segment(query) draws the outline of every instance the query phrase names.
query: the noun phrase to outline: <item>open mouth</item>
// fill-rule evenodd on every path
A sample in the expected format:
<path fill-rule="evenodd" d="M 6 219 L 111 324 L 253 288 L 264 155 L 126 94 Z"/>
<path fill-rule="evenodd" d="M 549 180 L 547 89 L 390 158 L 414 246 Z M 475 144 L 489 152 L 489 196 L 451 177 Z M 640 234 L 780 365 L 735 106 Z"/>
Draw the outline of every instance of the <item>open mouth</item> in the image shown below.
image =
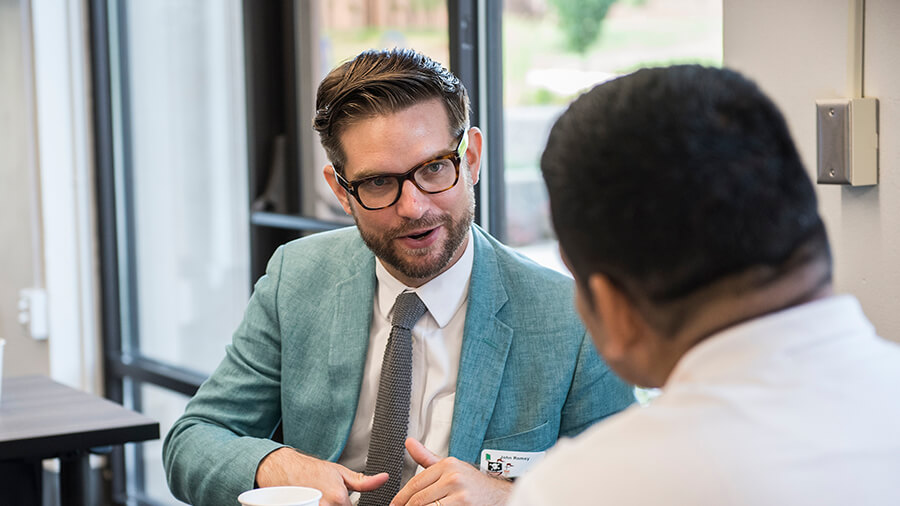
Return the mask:
<path fill-rule="evenodd" d="M 415 240 L 420 240 L 428 236 L 432 233 L 433 233 L 434 229 L 430 229 L 418 234 L 412 234 L 408 236 L 406 236 Z"/>

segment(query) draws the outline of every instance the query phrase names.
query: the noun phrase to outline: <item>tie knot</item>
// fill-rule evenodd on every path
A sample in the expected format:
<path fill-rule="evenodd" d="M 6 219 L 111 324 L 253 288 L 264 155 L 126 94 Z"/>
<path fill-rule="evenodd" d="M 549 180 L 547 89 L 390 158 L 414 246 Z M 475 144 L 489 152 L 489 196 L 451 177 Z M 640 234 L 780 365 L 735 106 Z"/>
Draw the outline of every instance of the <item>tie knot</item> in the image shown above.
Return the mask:
<path fill-rule="evenodd" d="M 424 315 L 426 308 L 424 304 L 415 292 L 403 292 L 396 299 L 393 308 L 392 320 L 391 322 L 393 326 L 401 327 L 410 330 L 420 318 Z"/>

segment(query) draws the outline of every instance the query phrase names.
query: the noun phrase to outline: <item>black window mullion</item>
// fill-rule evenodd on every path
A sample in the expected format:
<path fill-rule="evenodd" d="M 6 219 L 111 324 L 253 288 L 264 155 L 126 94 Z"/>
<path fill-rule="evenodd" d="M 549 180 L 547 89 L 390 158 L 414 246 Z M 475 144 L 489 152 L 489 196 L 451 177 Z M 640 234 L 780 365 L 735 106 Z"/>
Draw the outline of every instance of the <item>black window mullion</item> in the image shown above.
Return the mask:
<path fill-rule="evenodd" d="M 486 88 L 482 105 L 489 130 L 486 134 L 487 139 L 488 197 L 490 201 L 488 223 L 489 229 L 493 235 L 502 241 L 506 239 L 506 193 L 504 152 L 503 81 L 502 17 L 503 1 L 485 1 L 485 17 L 484 22 L 486 26 L 483 53 L 486 62 L 482 69 L 492 69 L 485 73 L 485 84 Z"/>
<path fill-rule="evenodd" d="M 505 186 L 503 153 L 502 36 L 502 1 L 448 0 L 449 37 L 451 70 L 459 77 L 469 92 L 472 111 L 472 124 L 485 130 L 486 144 L 482 170 L 487 169 L 486 177 L 488 206 L 483 206 L 483 192 L 476 192 L 476 202 L 479 210 L 476 221 L 486 227 L 493 235 L 501 240 L 505 239 Z"/>
<path fill-rule="evenodd" d="M 293 216 L 299 208 L 299 182 L 300 178 L 296 147 L 296 123 L 291 105 L 296 104 L 293 65 L 293 2 L 289 0 L 268 1 L 244 0 L 243 6 L 244 28 L 244 51 L 247 127 L 248 181 L 248 205 L 251 217 L 250 228 L 251 286 L 264 273 L 267 262 L 277 246 L 299 236 L 295 229 L 256 225 L 252 218 L 257 212 Z M 279 177 L 276 186 L 285 189 L 284 202 L 276 202 L 274 208 L 260 198 L 273 177 Z M 276 167 L 275 163 L 284 163 L 283 167 Z"/>
<path fill-rule="evenodd" d="M 460 79 L 468 90 L 472 109 L 472 123 L 477 123 L 480 116 L 481 105 L 479 79 L 478 32 L 478 0 L 448 0 L 449 42 L 450 65 L 451 69 Z"/>
<path fill-rule="evenodd" d="M 119 303 L 118 262 L 116 233 L 117 221 L 115 199 L 114 164 L 107 15 L 106 2 L 102 0 L 91 0 L 90 8 L 91 75 L 94 97 L 93 104 L 95 175 L 95 182 L 97 197 L 97 215 L 99 247 L 99 266 L 101 282 L 101 311 L 104 357 L 117 357 L 122 353 Z M 108 363 L 104 371 L 106 398 L 122 403 L 122 388 L 120 378 L 112 377 Z"/>
<path fill-rule="evenodd" d="M 118 245 L 113 131 L 112 94 L 109 39 L 109 15 L 106 0 L 90 0 L 90 13 L 91 75 L 93 91 L 94 155 L 96 160 L 95 181 L 97 196 L 97 214 L 99 249 L 99 271 L 101 287 L 101 327 L 104 356 L 104 384 L 106 397 L 121 404 L 124 400 L 123 378 L 114 372 L 114 363 L 122 354 L 122 327 L 120 305 L 122 301 L 120 295 Z M 111 496 L 117 500 L 126 497 L 125 456 L 123 446 L 113 448 L 107 463 L 111 471 Z"/>
<path fill-rule="evenodd" d="M 111 372 L 120 377 L 128 377 L 137 382 L 150 384 L 190 397 L 194 395 L 207 376 L 202 373 L 184 368 L 171 365 L 151 358 L 139 356 L 135 357 L 129 356 L 122 356 L 120 360 L 110 361 Z"/>

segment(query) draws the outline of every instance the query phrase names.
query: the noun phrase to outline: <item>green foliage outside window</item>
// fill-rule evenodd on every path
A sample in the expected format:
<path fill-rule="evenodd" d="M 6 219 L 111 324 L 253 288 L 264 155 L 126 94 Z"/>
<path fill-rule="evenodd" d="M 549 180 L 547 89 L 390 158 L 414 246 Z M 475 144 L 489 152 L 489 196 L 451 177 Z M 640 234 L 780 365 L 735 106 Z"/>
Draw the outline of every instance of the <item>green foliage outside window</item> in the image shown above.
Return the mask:
<path fill-rule="evenodd" d="M 583 55 L 587 53 L 588 48 L 597 40 L 601 32 L 602 23 L 607 14 L 609 9 L 617 0 L 553 0 L 552 4 L 556 7 L 561 27 L 563 29 L 568 46 L 573 50 Z"/>

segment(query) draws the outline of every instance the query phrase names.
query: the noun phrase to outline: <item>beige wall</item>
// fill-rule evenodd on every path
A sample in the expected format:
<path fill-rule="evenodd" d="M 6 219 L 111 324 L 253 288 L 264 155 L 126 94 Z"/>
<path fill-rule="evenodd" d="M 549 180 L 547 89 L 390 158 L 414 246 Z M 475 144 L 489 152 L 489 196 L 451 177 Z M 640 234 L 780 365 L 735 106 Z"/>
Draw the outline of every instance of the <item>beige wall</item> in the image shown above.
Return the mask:
<path fill-rule="evenodd" d="M 838 292 L 855 294 L 882 337 L 900 341 L 900 33 L 896 30 L 900 20 L 900 3 L 895 0 L 866 0 L 864 94 L 880 100 L 880 184 L 871 188 L 817 185 L 821 211 L 831 238 L 835 259 L 835 285 Z M 850 0 L 724 0 L 724 64 L 741 71 L 758 82 L 783 110 L 808 169 L 813 178 L 816 164 L 816 138 L 815 99 L 850 97 L 852 92 L 849 43 Z"/>
<path fill-rule="evenodd" d="M 21 289 L 31 287 L 34 283 L 35 270 L 41 266 L 34 265 L 34 234 L 40 233 L 32 227 L 32 208 L 37 209 L 29 169 L 28 106 L 26 101 L 21 19 L 19 0 L 0 0 L 0 338 L 6 339 L 3 376 L 13 376 L 27 374 L 49 374 L 49 360 L 47 343 L 31 339 L 18 321 L 18 294 Z"/>

